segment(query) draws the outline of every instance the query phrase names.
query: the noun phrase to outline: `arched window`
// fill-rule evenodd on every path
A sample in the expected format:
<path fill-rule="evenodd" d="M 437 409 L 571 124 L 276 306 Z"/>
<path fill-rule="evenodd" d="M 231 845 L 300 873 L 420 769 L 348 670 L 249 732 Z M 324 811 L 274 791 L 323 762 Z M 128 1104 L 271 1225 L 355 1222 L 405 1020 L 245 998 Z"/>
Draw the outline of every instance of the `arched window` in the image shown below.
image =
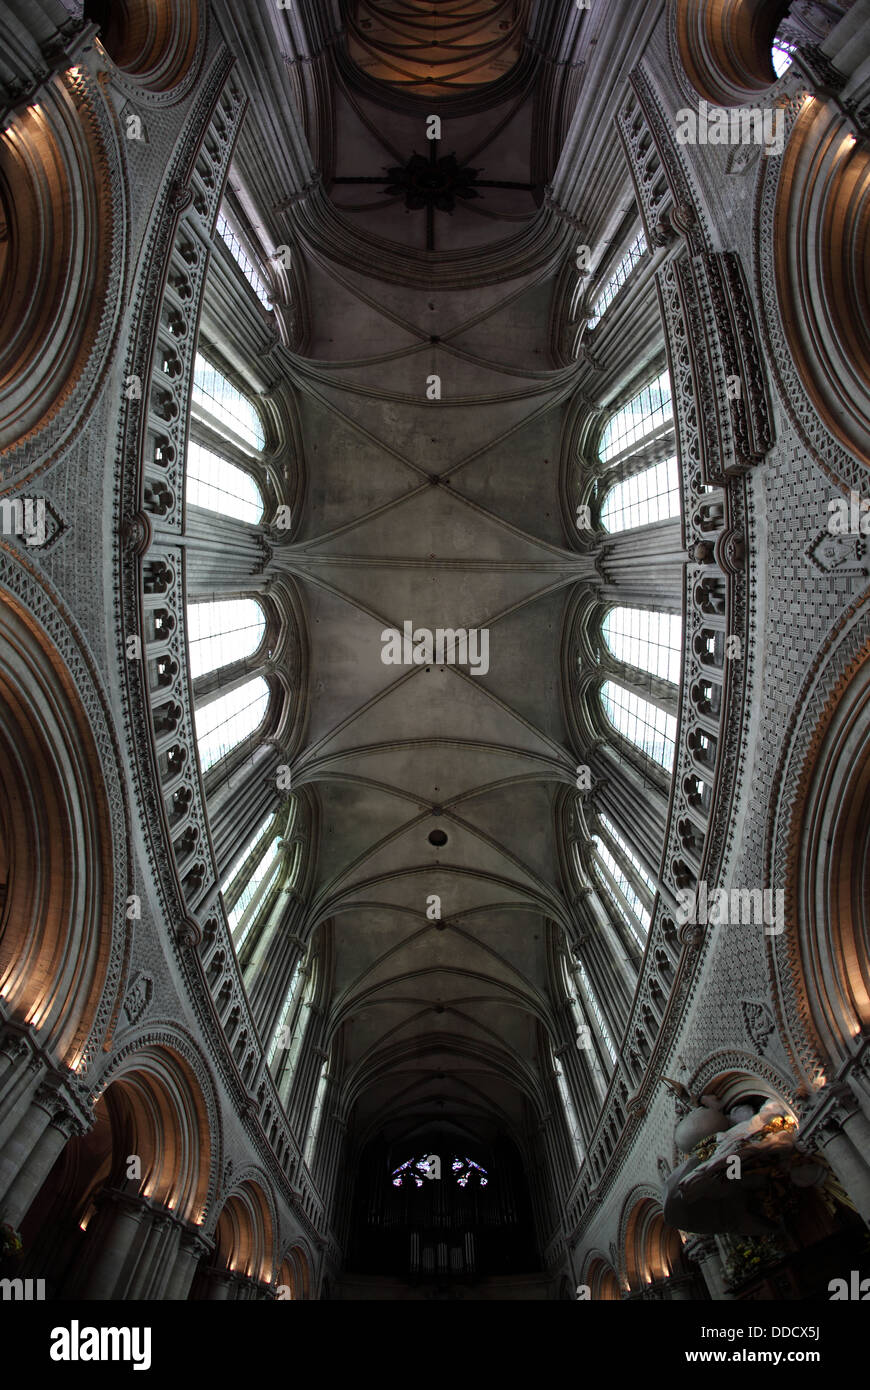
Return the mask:
<path fill-rule="evenodd" d="M 673 458 L 642 470 L 614 484 L 606 493 L 600 511 L 601 524 L 610 533 L 615 533 L 669 519 L 680 515 L 680 497 L 677 458 Z"/>
<path fill-rule="evenodd" d="M 304 959 L 300 957 L 294 969 L 283 1007 L 278 1019 L 272 1041 L 269 1048 L 267 1059 L 271 1067 L 280 1048 L 286 1050 L 290 1045 L 292 1038 L 292 1028 L 290 1022 L 290 1016 L 294 1005 L 297 1001 L 297 997 L 303 978 L 302 968 Z M 283 1066 L 283 1057 L 279 1062 Z"/>
<path fill-rule="evenodd" d="M 628 665 L 675 684 L 679 681 L 682 651 L 682 620 L 680 615 L 661 611 L 626 607 L 615 607 L 608 611 L 602 624 L 602 635 L 609 650 L 616 659 Z"/>
<path fill-rule="evenodd" d="M 262 845 L 244 886 L 229 915 L 229 923 L 234 936 L 236 948 L 240 949 L 257 917 L 257 909 L 261 906 L 281 867 L 280 837 L 274 834 Z"/>
<path fill-rule="evenodd" d="M 669 373 L 665 371 L 655 380 L 647 385 L 633 398 L 613 414 L 608 421 L 601 440 L 599 455 L 602 462 L 609 462 L 618 457 L 634 451 L 638 445 L 657 432 L 672 419 L 671 389 Z"/>
<path fill-rule="evenodd" d="M 328 1056 L 323 1062 L 313 1105 L 303 1157 L 306 1164 L 310 1166 L 314 1155 L 320 1128 L 328 1078 Z"/>
<path fill-rule="evenodd" d="M 198 506 L 253 525 L 261 520 L 264 508 L 262 495 L 253 477 L 246 471 L 211 450 L 190 439 L 187 450 L 186 467 L 186 501 L 189 506 Z"/>
<path fill-rule="evenodd" d="M 634 239 L 603 286 L 593 308 L 593 313 L 588 325 L 590 329 L 596 327 L 617 295 L 647 251 L 647 244 L 642 230 Z"/>
<path fill-rule="evenodd" d="M 260 451 L 264 447 L 265 437 L 261 420 L 251 401 L 198 351 L 194 366 L 193 400 L 219 432 L 235 441 L 239 441 Z"/>
<path fill-rule="evenodd" d="M 617 1054 L 603 1011 L 586 969 L 581 962 L 577 961 L 574 968 L 577 979 L 581 987 L 585 999 L 595 1018 L 601 1038 L 611 1060 L 615 1064 Z"/>
<path fill-rule="evenodd" d="M 242 946 L 281 867 L 280 836 L 275 830 L 275 815 L 269 815 L 261 824 L 233 865 L 220 888 L 228 905 L 228 920 L 237 950 Z"/>
<path fill-rule="evenodd" d="M 651 912 L 636 888 L 626 868 L 627 863 L 654 900 L 657 886 L 636 855 L 608 817 L 602 813 L 600 821 L 610 844 L 600 836 L 593 837 L 597 857 L 607 871 L 599 875 L 610 899 L 640 946 L 644 947 L 651 919 Z"/>
<path fill-rule="evenodd" d="M 262 304 L 268 309 L 272 309 L 272 297 L 262 269 L 249 255 L 237 230 L 222 207 L 216 220 L 216 231 L 227 246 L 240 269 Z"/>
<path fill-rule="evenodd" d="M 796 50 L 794 44 L 783 38 L 778 33 L 773 42 L 771 53 L 771 57 L 774 70 L 777 79 L 781 78 L 789 69 L 793 63 Z"/>
<path fill-rule="evenodd" d="M 554 1075 L 562 1104 L 567 1126 L 578 1165 L 584 1161 L 585 1153 L 582 1130 L 579 1116 L 571 1092 L 570 1086 L 558 1059 L 551 1049 L 552 1062 Z"/>
<path fill-rule="evenodd" d="M 314 999 L 317 983 L 317 955 L 308 970 L 304 993 L 301 988 L 301 980 L 305 978 L 305 969 L 297 966 L 282 1016 L 281 1030 L 277 1034 L 276 1053 L 280 1047 L 275 1075 L 285 1103 L 288 1099 L 310 1015 L 310 1006 Z"/>
<path fill-rule="evenodd" d="M 613 1061 L 616 1057 L 612 1050 L 612 1043 L 596 998 L 590 987 L 590 994 L 586 1001 L 586 1011 L 578 998 L 579 987 L 573 976 L 567 960 L 562 958 L 562 979 L 573 1021 L 576 1045 L 588 1063 L 600 1100 L 606 1095 L 607 1083 L 599 1056 L 599 1051 L 592 1034 L 597 1033 Z M 587 1010 L 595 1019 L 597 1025 L 593 1028 L 587 1020 Z"/>
<path fill-rule="evenodd" d="M 263 723 L 270 697 L 269 685 L 262 677 L 257 677 L 229 691 L 195 710 L 195 723 L 197 744 L 203 774 Z"/>
<path fill-rule="evenodd" d="M 259 603 L 252 599 L 236 599 L 193 603 L 187 606 L 187 616 L 191 674 L 194 679 L 215 670 L 232 664 L 254 654 L 260 646 L 265 630 L 265 616 Z"/>
<path fill-rule="evenodd" d="M 613 680 L 607 680 L 601 688 L 601 702 L 606 716 L 617 732 L 643 752 L 649 758 L 668 771 L 672 769 L 676 739 L 676 718 L 664 710 Z"/>

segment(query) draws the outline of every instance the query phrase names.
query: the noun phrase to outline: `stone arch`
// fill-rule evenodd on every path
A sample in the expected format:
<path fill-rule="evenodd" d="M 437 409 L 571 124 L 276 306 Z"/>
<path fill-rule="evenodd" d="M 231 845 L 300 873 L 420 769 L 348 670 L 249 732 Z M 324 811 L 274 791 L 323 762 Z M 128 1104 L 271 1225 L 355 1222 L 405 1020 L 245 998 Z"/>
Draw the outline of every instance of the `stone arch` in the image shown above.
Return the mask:
<path fill-rule="evenodd" d="M 214 1097 L 208 1105 L 205 1094 L 212 1090 L 205 1067 L 176 1047 L 173 1035 L 149 1032 L 144 1038 L 128 1045 L 115 1057 L 100 1099 L 106 1103 L 112 1116 L 115 1143 L 123 1155 L 138 1154 L 142 1167 L 141 1193 L 152 1201 L 160 1203 L 184 1219 L 199 1225 L 203 1220 L 214 1191 L 216 1172 L 214 1145 L 216 1134 Z M 183 1051 L 194 1054 L 189 1046 Z"/>
<path fill-rule="evenodd" d="M 618 1276 L 607 1258 L 593 1251 L 587 1255 L 585 1267 L 581 1282 L 589 1286 L 591 1301 L 621 1301 L 621 1292 Z"/>
<path fill-rule="evenodd" d="M 622 1239 L 626 1273 L 632 1291 L 639 1291 L 649 1284 L 664 1280 L 679 1271 L 682 1261 L 682 1243 L 677 1230 L 666 1225 L 659 1198 L 641 1195 L 629 1210 Z"/>
<path fill-rule="evenodd" d="M 54 421 L 62 407 L 68 407 L 50 435 L 40 440 L 40 455 L 46 456 L 81 415 L 102 377 L 110 336 L 120 308 L 119 286 L 125 260 L 122 199 L 123 181 L 117 163 L 117 147 L 105 103 L 89 76 L 75 67 L 43 88 L 40 95 L 0 137 L 0 452 L 15 473 L 27 473 L 33 465 L 22 447 Z"/>
<path fill-rule="evenodd" d="M 740 105 L 753 100 L 776 81 L 771 56 L 772 44 L 778 28 L 789 9 L 791 0 L 675 0 L 675 24 L 680 57 L 687 76 L 700 96 L 717 105 Z"/>
<path fill-rule="evenodd" d="M 107 788 L 93 732 L 59 653 L 7 592 L 0 604 L 0 836 L 2 843 L 3 904 L 0 919 L 0 989 L 10 1015 L 37 1029 L 41 1044 L 72 1069 L 80 1067 L 107 981 L 116 937 L 125 924 L 115 916 L 115 872 Z"/>
<path fill-rule="evenodd" d="M 787 946 L 777 961 L 780 992 L 796 995 L 798 1007 L 820 1052 L 819 1059 L 825 1069 L 837 1068 L 852 1056 L 856 1040 L 870 1023 L 870 910 L 868 906 L 868 859 L 870 822 L 870 640 L 866 619 L 851 637 L 852 659 L 831 691 L 803 756 L 798 793 L 789 817 L 786 890 Z"/>
<path fill-rule="evenodd" d="M 195 56 L 201 20 L 199 0 L 85 0 L 85 16 L 99 26 L 102 45 L 116 66 L 148 90 L 160 92 L 174 89 L 190 70 Z"/>
<path fill-rule="evenodd" d="M 765 1100 L 778 1100 L 792 1110 L 791 1089 L 787 1080 L 774 1067 L 752 1054 L 734 1050 L 711 1055 L 695 1072 L 686 1084 L 692 1095 L 715 1094 L 726 1112 L 751 1097 L 759 1097 Z"/>
<path fill-rule="evenodd" d="M 302 1245 L 297 1243 L 288 1250 L 278 1269 L 276 1280 L 279 1287 L 290 1288 L 290 1297 L 295 1301 L 311 1299 L 311 1262 Z"/>
<path fill-rule="evenodd" d="M 235 1185 L 227 1196 L 217 1220 L 214 1235 L 215 1247 L 214 1262 L 216 1266 L 262 1284 L 272 1284 L 275 1258 L 275 1238 L 276 1222 L 272 1203 L 260 1182 L 250 1177 L 245 1177 Z"/>
<path fill-rule="evenodd" d="M 780 312 L 788 346 L 806 392 L 830 434 L 863 463 L 870 452 L 870 181 L 870 152 L 865 141 L 856 140 L 852 123 L 836 103 L 809 96 L 798 109 L 781 164 L 774 211 L 774 269 Z"/>

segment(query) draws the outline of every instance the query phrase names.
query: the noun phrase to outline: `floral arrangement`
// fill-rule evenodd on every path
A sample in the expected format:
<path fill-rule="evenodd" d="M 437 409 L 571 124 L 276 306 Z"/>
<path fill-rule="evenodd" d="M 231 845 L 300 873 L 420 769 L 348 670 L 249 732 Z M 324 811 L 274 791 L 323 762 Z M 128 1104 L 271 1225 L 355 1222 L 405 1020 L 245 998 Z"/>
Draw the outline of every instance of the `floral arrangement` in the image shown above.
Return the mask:
<path fill-rule="evenodd" d="M 0 1224 L 0 1257 L 9 1258 L 15 1258 L 20 1254 L 23 1247 L 21 1235 L 9 1224 Z"/>
<path fill-rule="evenodd" d="M 771 1236 L 756 1237 L 742 1237 L 733 1246 L 726 1263 L 726 1272 L 729 1282 L 733 1285 L 748 1279 L 782 1257 L 782 1251 L 777 1241 Z"/>

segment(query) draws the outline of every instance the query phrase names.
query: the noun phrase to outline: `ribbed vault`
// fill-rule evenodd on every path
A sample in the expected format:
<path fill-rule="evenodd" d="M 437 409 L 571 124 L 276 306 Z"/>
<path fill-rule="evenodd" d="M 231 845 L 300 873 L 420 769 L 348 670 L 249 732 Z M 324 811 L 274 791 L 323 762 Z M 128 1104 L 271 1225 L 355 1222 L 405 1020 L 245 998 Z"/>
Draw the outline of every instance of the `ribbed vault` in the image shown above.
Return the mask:
<path fill-rule="evenodd" d="M 482 122 L 472 113 L 451 121 L 439 149 L 487 147 L 477 160 L 500 186 L 480 190 L 481 218 L 458 202 L 453 216 L 436 209 L 435 251 L 413 250 L 427 213 L 343 187 L 332 189 L 338 207 L 310 238 L 303 213 L 297 222 L 312 317 L 310 340 L 292 363 L 309 484 L 305 521 L 292 544 L 278 547 L 273 565 L 298 580 L 307 608 L 312 699 L 306 743 L 294 770 L 295 784 L 314 784 L 322 810 L 317 874 L 305 935 L 330 922 L 336 963 L 327 1034 L 342 1038 L 342 1070 L 334 1100 L 360 1146 L 376 1132 L 408 1137 L 444 1122 L 484 1141 L 502 1131 L 518 1141 L 545 1111 L 538 1040 L 549 1021 L 547 924 L 567 922 L 555 842 L 556 798 L 574 776 L 561 700 L 561 650 L 566 602 L 591 563 L 565 547 L 560 491 L 566 408 L 576 387 L 577 365 L 557 366 L 549 336 L 552 293 L 567 250 L 542 265 L 512 258 L 517 237 L 537 214 L 529 185 L 527 124 L 524 168 L 509 140 L 500 146 L 498 112 Z M 390 109 L 376 124 L 371 100 L 363 112 L 356 97 L 341 107 L 336 138 L 337 169 L 378 169 L 376 130 L 388 152 L 426 148 L 423 121 Z M 488 662 L 461 665 L 434 658 L 405 666 L 383 663 L 384 632 L 480 628 L 488 633 Z M 516 131 L 525 129 L 522 105 L 509 110 Z"/>

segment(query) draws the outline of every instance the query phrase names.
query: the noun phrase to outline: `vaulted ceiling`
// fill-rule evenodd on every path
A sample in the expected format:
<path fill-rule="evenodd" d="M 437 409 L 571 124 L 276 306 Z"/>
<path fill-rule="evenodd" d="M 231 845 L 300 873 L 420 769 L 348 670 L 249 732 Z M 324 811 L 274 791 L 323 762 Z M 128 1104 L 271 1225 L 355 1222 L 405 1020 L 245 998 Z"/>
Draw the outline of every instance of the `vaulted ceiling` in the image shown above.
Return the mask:
<path fill-rule="evenodd" d="M 485 1140 L 499 1130 L 519 1137 L 530 1117 L 542 1115 L 538 1025 L 548 1019 L 548 924 L 566 920 L 555 834 L 557 802 L 575 778 L 562 704 L 562 625 L 568 599 L 589 563 L 566 545 L 559 486 L 566 448 L 566 413 L 577 385 L 577 364 L 557 365 L 551 346 L 552 294 L 565 265 L 571 230 L 551 244 L 529 237 L 543 197 L 531 174 L 532 97 L 529 87 L 494 100 L 485 87 L 478 106 L 453 117 L 442 102 L 442 140 L 427 141 L 426 106 L 412 100 L 402 110 L 347 82 L 335 94 L 335 181 L 315 227 L 297 216 L 301 270 L 310 307 L 309 341 L 288 369 L 298 400 L 307 493 L 304 529 L 277 551 L 274 565 L 295 575 L 305 596 L 310 652 L 310 714 L 294 782 L 315 784 L 322 812 L 316 878 L 307 930 L 330 922 L 336 968 L 329 1020 L 343 1051 L 342 1103 L 360 1142 L 377 1131 L 394 1138 L 446 1120 Z M 479 628 L 489 631 L 489 670 L 451 664 L 389 665 L 382 661 L 385 629 Z M 455 196 L 453 211 L 443 211 L 444 179 L 411 201 L 395 174 L 417 153 L 433 168 L 446 155 L 477 172 L 476 197 Z"/>

